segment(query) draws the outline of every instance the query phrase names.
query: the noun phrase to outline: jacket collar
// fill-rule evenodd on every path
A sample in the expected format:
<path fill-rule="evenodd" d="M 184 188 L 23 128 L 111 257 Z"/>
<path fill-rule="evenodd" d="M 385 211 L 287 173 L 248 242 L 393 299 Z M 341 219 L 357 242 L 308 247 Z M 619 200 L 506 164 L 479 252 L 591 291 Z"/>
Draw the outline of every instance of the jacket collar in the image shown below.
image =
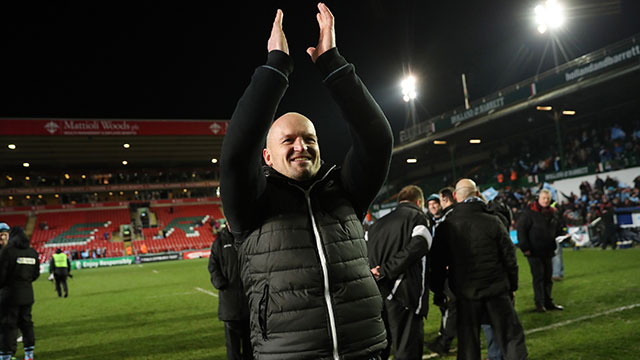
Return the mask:
<path fill-rule="evenodd" d="M 298 181 L 287 177 L 283 175 L 271 167 L 263 164 L 263 171 L 268 180 L 271 179 L 288 183 L 295 186 L 300 188 L 307 189 L 316 183 L 325 179 L 329 173 L 338 169 L 337 165 L 332 165 L 325 163 L 323 160 L 320 168 L 314 177 L 308 180 L 302 181 Z"/>

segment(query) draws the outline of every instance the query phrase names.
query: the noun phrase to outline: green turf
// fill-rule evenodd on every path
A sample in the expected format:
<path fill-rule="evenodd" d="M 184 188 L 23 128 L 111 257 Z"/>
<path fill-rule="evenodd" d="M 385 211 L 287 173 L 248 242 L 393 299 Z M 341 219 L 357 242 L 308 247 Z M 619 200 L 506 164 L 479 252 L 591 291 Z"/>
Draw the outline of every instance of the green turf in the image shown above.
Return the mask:
<path fill-rule="evenodd" d="M 209 291 L 214 291 L 209 282 L 206 259 L 200 259 L 73 271 L 74 278 L 69 280 L 70 298 L 57 298 L 52 282 L 47 281 L 45 273 L 34 285 L 37 299 L 33 309 L 36 336 L 36 359 L 225 359 L 223 325 L 217 319 L 217 298 L 196 290 L 196 286 Z M 640 303 L 640 249 L 612 250 L 585 249 L 580 251 L 565 251 L 565 280 L 554 284 L 554 297 L 556 302 L 565 306 L 565 311 L 540 314 L 532 312 L 533 304 L 530 274 L 526 260 L 519 254 L 520 274 L 520 289 L 517 295 L 516 308 L 524 328 L 528 331 L 621 307 Z M 640 354 L 640 306 L 632 309 L 580 321 L 548 330 L 531 333 L 526 337 L 531 359 L 634 359 Z M 432 304 L 425 328 L 425 340 L 436 338 L 439 324 L 439 310 Z M 455 359 L 454 354 L 443 359 Z M 21 344 L 17 355 L 22 356 Z"/>

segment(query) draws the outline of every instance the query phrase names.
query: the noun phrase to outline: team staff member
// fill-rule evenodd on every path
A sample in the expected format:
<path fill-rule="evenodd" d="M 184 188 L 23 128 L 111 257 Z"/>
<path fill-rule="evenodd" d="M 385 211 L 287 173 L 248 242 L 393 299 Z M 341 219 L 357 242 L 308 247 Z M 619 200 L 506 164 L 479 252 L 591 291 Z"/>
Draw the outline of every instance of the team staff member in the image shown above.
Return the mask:
<path fill-rule="evenodd" d="M 252 348 L 250 342 L 250 336 L 249 315 L 247 301 L 240 278 L 237 257 L 237 252 L 234 246 L 234 237 L 225 225 L 218 231 L 216 239 L 212 244 L 208 267 L 211 282 L 214 287 L 219 290 L 218 319 L 224 322 L 227 357 L 229 360 L 252 359 Z"/>
<path fill-rule="evenodd" d="M 552 274 L 552 261 L 557 244 L 555 238 L 564 234 L 562 223 L 555 208 L 551 206 L 552 196 L 548 189 L 542 189 L 537 200 L 531 204 L 529 208 L 523 211 L 516 226 L 520 248 L 528 261 L 530 268 L 534 293 L 534 300 L 537 312 L 544 312 L 548 310 L 563 310 L 562 306 L 555 304 L 552 298 L 552 289 L 553 285 Z"/>
<path fill-rule="evenodd" d="M 458 342 L 457 360 L 480 360 L 479 332 L 483 317 L 487 317 L 494 330 L 496 339 L 506 359 L 519 360 L 528 358 L 523 329 L 513 306 L 512 299 L 518 286 L 518 268 L 514 246 L 501 218 L 488 208 L 481 198 L 475 183 L 469 179 L 462 179 L 456 185 L 454 196 L 457 203 L 441 224 L 437 227 L 432 249 L 433 271 L 432 287 L 435 293 L 443 291 L 444 281 L 448 276 L 450 288 L 456 296 L 458 316 L 457 328 Z"/>
<path fill-rule="evenodd" d="M 278 10 L 268 42 L 268 63 L 256 69 L 251 82 L 235 109 L 223 144 L 221 164 L 221 188 L 224 210 L 237 242 L 242 244 L 239 251 L 243 283 L 249 299 L 254 355 L 261 359 L 373 359 L 386 345 L 386 334 L 381 316 L 382 300 L 368 263 L 362 221 L 367 209 L 387 177 L 394 137 L 385 116 L 357 75 L 354 68 L 338 52 L 335 41 L 334 18 L 327 6 L 320 2 L 317 18 L 320 29 L 318 45 L 307 50 L 348 124 L 353 144 L 347 153 L 342 167 L 322 163 L 316 132 L 312 122 L 300 113 L 286 113 L 272 123 L 279 103 L 288 85 L 288 77 L 293 67 L 282 25 L 282 11 Z M 260 150 L 267 167 L 261 167 Z"/>
<path fill-rule="evenodd" d="M 64 298 L 68 297 L 68 292 L 67 277 L 71 277 L 70 271 L 71 265 L 67 255 L 58 248 L 55 253 L 50 260 L 50 271 L 54 276 L 56 288 L 59 297 L 62 297 L 62 293 L 61 286 L 64 290 Z"/>
<path fill-rule="evenodd" d="M 16 351 L 17 345 L 16 341 L 18 327 L 22 333 L 25 355 L 25 360 L 33 360 L 35 340 L 31 311 L 34 300 L 32 284 L 39 276 L 39 262 L 38 253 L 30 246 L 28 238 L 21 227 L 14 227 L 10 234 L 9 244 L 0 251 L 0 303 L 2 307 L 0 322 L 2 329 L 2 338 L 0 342 L 0 360 L 9 360 Z"/>
<path fill-rule="evenodd" d="M 388 358 L 392 343 L 394 350 L 394 359 L 421 359 L 423 354 L 424 325 L 422 320 L 428 313 L 429 288 L 427 279 L 429 266 L 427 257 L 432 238 L 429 222 L 424 212 L 424 196 L 422 190 L 414 185 L 404 186 L 398 196 L 398 207 L 392 212 L 379 219 L 369 228 L 367 246 L 371 271 L 378 281 L 378 285 L 384 300 L 383 318 L 387 331 L 388 347 L 383 354 L 383 360 Z"/>

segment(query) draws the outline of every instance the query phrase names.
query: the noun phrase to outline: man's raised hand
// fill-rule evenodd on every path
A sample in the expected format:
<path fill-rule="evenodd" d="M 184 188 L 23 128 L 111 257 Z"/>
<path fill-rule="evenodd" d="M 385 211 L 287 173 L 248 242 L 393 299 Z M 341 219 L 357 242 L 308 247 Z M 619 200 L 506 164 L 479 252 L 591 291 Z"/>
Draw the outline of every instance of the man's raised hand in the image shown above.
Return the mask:
<path fill-rule="evenodd" d="M 273 23 L 270 37 L 268 41 L 268 52 L 275 50 L 279 50 L 289 54 L 289 50 L 287 40 L 282 28 L 283 16 L 282 10 L 278 9 Z"/>
<path fill-rule="evenodd" d="M 315 63 L 318 57 L 327 51 L 335 47 L 336 47 L 334 24 L 334 17 L 328 8 L 324 3 L 318 3 L 319 14 L 316 15 L 319 26 L 320 34 L 318 43 L 316 47 L 308 47 L 307 52 L 311 57 L 313 62 Z"/>

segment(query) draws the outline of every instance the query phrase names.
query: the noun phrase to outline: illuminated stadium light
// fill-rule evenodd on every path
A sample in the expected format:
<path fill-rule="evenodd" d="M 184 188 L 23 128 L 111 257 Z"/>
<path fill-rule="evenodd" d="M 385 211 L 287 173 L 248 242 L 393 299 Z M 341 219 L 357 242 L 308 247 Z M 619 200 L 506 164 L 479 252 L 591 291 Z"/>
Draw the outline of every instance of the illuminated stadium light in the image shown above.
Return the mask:
<path fill-rule="evenodd" d="M 470 139 L 469 142 L 471 144 L 479 144 L 481 143 L 481 139 Z"/>
<path fill-rule="evenodd" d="M 84 175 L 81 175 L 82 180 L 83 179 L 86 179 L 86 175 L 82 174 Z"/>
<path fill-rule="evenodd" d="M 26 181 L 29 181 L 30 179 L 29 175 L 28 177 L 27 175 L 25 178 Z"/>
<path fill-rule="evenodd" d="M 128 163 L 128 161 L 124 160 L 122 161 L 122 165 L 127 165 Z"/>
<path fill-rule="evenodd" d="M 110 191 L 108 194 L 110 195 L 108 196 L 113 196 L 113 192 Z"/>
<path fill-rule="evenodd" d="M 59 194 L 55 194 L 54 196 L 55 198 L 59 198 Z"/>
<path fill-rule="evenodd" d="M 550 111 L 552 110 L 552 106 L 538 106 L 537 105 L 536 110 L 543 111 Z"/>
<path fill-rule="evenodd" d="M 128 143 L 124 143 L 123 146 L 125 149 L 129 149 L 130 148 L 130 144 Z"/>
<path fill-rule="evenodd" d="M 552 29 L 559 28 L 564 22 L 564 10 L 562 6 L 555 0 L 548 0 L 543 4 L 536 6 L 535 11 L 535 21 L 538 26 L 537 27 L 538 32 L 541 34 L 545 33 L 548 29 Z"/>
<path fill-rule="evenodd" d="M 447 143 L 447 141 L 443 140 L 435 140 L 433 141 L 434 145 L 446 145 Z"/>
<path fill-rule="evenodd" d="M 44 197 L 40 194 L 38 194 L 38 198 L 41 199 Z"/>
<path fill-rule="evenodd" d="M 27 162 L 25 162 L 21 165 L 23 165 L 23 167 L 28 167 L 31 165 Z"/>
<path fill-rule="evenodd" d="M 213 158 L 212 157 L 211 162 L 214 164 L 218 163 L 218 159 L 217 158 Z"/>
<path fill-rule="evenodd" d="M 14 150 L 16 149 L 16 145 L 14 144 L 8 144 L 7 146 L 10 150 Z"/>
<path fill-rule="evenodd" d="M 417 163 L 417 159 L 415 158 L 407 158 L 406 161 L 408 164 L 413 164 Z"/>
<path fill-rule="evenodd" d="M 414 76 L 410 75 L 401 82 L 402 92 L 404 101 L 407 102 L 416 98 L 417 97 L 416 86 L 416 80 Z"/>
<path fill-rule="evenodd" d="M 184 194 L 185 193 L 189 191 L 185 188 L 186 189 L 183 189 Z"/>
<path fill-rule="evenodd" d="M 562 113 L 564 115 L 572 116 L 576 114 L 576 111 L 572 110 L 563 110 Z"/>
<path fill-rule="evenodd" d="M 120 195 L 124 195 L 124 192 L 122 191 L 119 192 Z"/>
<path fill-rule="evenodd" d="M 6 177 L 8 181 L 12 181 L 13 179 L 11 176 L 7 175 Z"/>
<path fill-rule="evenodd" d="M 13 196 L 9 196 L 8 198 L 9 200 L 13 200 Z"/>
<path fill-rule="evenodd" d="M 30 199 L 32 197 L 30 195 L 26 195 L 25 197 L 26 199 Z"/>
<path fill-rule="evenodd" d="M 70 179 L 70 175 L 67 173 L 64 174 L 65 179 L 68 179 L 66 180 Z"/>

